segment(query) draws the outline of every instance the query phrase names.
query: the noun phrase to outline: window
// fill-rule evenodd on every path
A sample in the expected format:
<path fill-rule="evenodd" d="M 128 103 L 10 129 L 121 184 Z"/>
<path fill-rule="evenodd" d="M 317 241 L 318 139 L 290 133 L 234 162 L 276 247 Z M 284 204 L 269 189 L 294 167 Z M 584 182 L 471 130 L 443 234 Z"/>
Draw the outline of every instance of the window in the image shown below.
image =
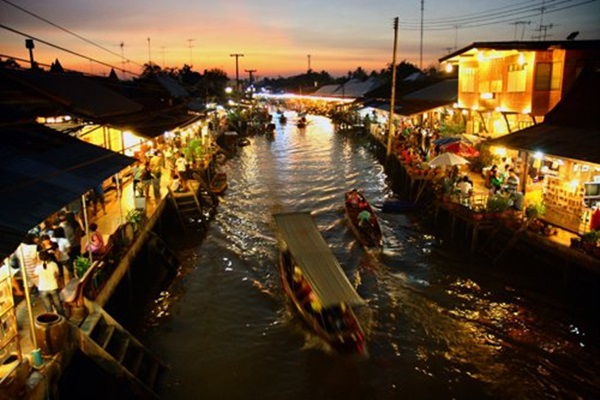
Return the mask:
<path fill-rule="evenodd" d="M 459 73 L 461 74 L 460 79 L 461 92 L 471 92 L 471 93 L 475 91 L 475 68 L 465 68 Z"/>
<path fill-rule="evenodd" d="M 542 62 L 537 64 L 535 79 L 535 90 L 543 91 L 554 90 L 559 90 L 561 85 L 561 69 L 562 63 L 558 62 L 554 63 Z"/>
<path fill-rule="evenodd" d="M 508 69 L 507 92 L 524 92 L 526 89 L 526 72 L 525 64 L 521 65 L 517 64 L 509 64 Z"/>

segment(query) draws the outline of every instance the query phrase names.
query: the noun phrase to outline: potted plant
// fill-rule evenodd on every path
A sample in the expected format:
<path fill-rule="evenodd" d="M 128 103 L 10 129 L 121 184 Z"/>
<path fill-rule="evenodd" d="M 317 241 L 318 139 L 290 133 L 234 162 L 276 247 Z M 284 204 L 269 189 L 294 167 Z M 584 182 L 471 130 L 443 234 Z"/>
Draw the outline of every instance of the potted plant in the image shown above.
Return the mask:
<path fill-rule="evenodd" d="M 531 203 L 526 207 L 525 211 L 525 215 L 529 218 L 537 218 L 545 214 L 545 206 L 541 203 Z"/>
<path fill-rule="evenodd" d="M 488 197 L 486 205 L 486 212 L 491 214 L 498 215 L 504 212 L 509 209 L 512 205 L 512 201 L 510 198 L 500 195 L 494 195 Z"/>
<path fill-rule="evenodd" d="M 590 231 L 581 235 L 581 246 L 583 250 L 587 253 L 591 254 L 595 252 L 595 248 L 598 246 L 598 242 L 600 238 L 600 231 Z"/>
<path fill-rule="evenodd" d="M 140 228 L 145 216 L 145 214 L 140 210 L 136 209 L 132 209 L 127 213 L 126 218 L 126 220 L 133 225 L 135 231 L 136 231 Z"/>
<path fill-rule="evenodd" d="M 91 264 L 90 259 L 85 256 L 81 255 L 74 260 L 74 266 L 75 272 L 77 277 L 82 278 L 86 271 L 87 271 Z"/>

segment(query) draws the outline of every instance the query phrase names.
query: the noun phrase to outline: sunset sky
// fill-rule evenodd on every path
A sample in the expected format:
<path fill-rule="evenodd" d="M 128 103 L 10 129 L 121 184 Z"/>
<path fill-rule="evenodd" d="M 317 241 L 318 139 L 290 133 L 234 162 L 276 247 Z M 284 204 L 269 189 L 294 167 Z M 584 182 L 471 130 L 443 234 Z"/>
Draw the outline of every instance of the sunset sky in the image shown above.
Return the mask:
<path fill-rule="evenodd" d="M 240 53 L 245 55 L 239 58 L 240 78 L 248 78 L 247 70 L 257 70 L 253 75 L 258 78 L 296 75 L 306 72 L 310 58 L 311 69 L 318 72 L 325 70 L 334 76 L 340 76 L 360 66 L 368 72 L 385 68 L 391 62 L 393 42 L 393 18 L 400 17 L 397 61 L 406 60 L 419 66 L 421 0 L 277 0 L 9 0 L 0 0 L 0 57 L 30 58 L 25 42 L 26 35 L 108 64 L 137 73 L 148 59 L 162 67 L 180 67 L 187 63 L 198 71 L 221 67 L 231 78 L 235 78 L 235 58 L 229 54 Z M 532 40 L 532 36 L 542 34 L 538 26 L 547 26 L 547 40 L 561 40 L 574 31 L 579 31 L 578 40 L 600 39 L 600 0 L 425 0 L 422 67 L 437 65 L 437 60 L 456 47 L 460 48 L 476 41 Z M 36 61 L 49 64 L 57 58 L 65 68 L 101 75 L 107 73 L 110 68 L 68 53 L 35 40 L 34 56 Z M 539 12 L 543 5 L 545 12 L 542 19 Z M 19 61 L 20 65 L 26 66 L 28 61 Z M 516 20 L 530 23 L 515 24 Z M 122 61 L 121 54 L 130 61 Z"/>

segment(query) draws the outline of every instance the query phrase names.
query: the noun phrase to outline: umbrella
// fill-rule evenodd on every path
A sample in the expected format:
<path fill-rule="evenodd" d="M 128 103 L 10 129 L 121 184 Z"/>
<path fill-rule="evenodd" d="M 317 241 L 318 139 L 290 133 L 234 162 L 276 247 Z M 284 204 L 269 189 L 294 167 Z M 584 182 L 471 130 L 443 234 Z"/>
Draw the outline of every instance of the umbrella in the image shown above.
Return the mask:
<path fill-rule="evenodd" d="M 446 152 L 441 154 L 429 161 L 429 165 L 435 167 L 450 166 L 468 164 L 469 161 L 462 157 L 453 153 Z"/>
<path fill-rule="evenodd" d="M 449 143 L 442 146 L 440 148 L 441 151 L 453 153 L 460 156 L 465 157 L 475 157 L 479 155 L 479 151 L 472 146 L 462 142 L 458 141 L 458 142 Z"/>
<path fill-rule="evenodd" d="M 450 137 L 442 137 L 435 140 L 432 142 L 436 145 L 440 145 L 441 146 L 451 143 L 457 142 L 461 140 L 461 137 L 457 136 L 454 136 Z"/>

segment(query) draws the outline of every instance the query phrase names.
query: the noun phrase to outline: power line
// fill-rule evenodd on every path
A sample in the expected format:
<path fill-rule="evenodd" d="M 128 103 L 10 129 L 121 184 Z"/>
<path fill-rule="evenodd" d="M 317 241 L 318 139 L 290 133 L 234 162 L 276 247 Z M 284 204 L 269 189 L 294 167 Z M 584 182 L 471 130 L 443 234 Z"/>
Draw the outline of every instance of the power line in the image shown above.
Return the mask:
<path fill-rule="evenodd" d="M 455 16 L 444 17 L 429 19 L 429 23 L 436 24 L 447 22 L 448 23 L 454 23 L 458 20 L 469 20 L 483 16 L 495 15 L 498 14 L 532 8 L 539 8 L 542 4 L 542 0 L 532 0 L 540 3 L 538 4 L 524 5 L 522 1 L 517 5 L 505 5 L 497 8 L 487 9 L 484 11 L 479 11 L 468 13 L 461 13 L 459 17 Z M 415 19 L 407 19 L 402 22 L 411 25 L 415 25 L 419 22 Z M 558 1 L 560 0 L 547 0 L 551 2 Z"/>
<path fill-rule="evenodd" d="M 112 65 L 85 55 L 76 52 L 54 44 L 24 33 L 4 25 L 0 23 L 0 27 L 11 32 L 18 34 L 27 38 L 30 38 L 54 48 L 64 51 L 68 53 L 102 65 L 134 75 L 139 77 L 139 74 Z"/>
<path fill-rule="evenodd" d="M 7 0 L 0 0 L 1 1 L 20 10 L 21 11 L 30 15 L 50 25 L 67 33 L 76 37 L 81 40 L 85 41 L 85 42 L 101 49 L 119 57 L 123 56 L 92 41 L 80 35 L 65 28 L 42 17 L 15 4 Z M 139 66 L 143 67 L 143 65 L 131 60 L 127 59 L 126 62 L 131 62 Z"/>
<path fill-rule="evenodd" d="M 460 27 L 467 28 L 473 28 L 498 24 L 513 22 L 515 17 L 522 18 L 531 18 L 539 15 L 540 12 L 535 9 L 524 12 L 520 12 L 519 15 L 508 15 L 501 17 L 494 17 L 499 19 L 493 20 L 495 18 L 485 18 L 475 19 L 462 23 Z M 584 5 L 595 1 L 597 0 L 587 0 L 574 4 L 566 5 L 562 7 L 549 10 L 545 10 L 545 14 L 552 13 Z M 441 31 L 454 29 L 456 25 L 449 22 L 442 25 L 426 25 L 426 29 L 432 31 Z M 421 29 L 415 25 L 409 26 L 403 25 L 402 30 L 413 30 L 411 31 Z M 564 0 L 560 3 L 571 3 L 573 0 Z M 493 21 L 487 21 L 491 19 Z"/>

